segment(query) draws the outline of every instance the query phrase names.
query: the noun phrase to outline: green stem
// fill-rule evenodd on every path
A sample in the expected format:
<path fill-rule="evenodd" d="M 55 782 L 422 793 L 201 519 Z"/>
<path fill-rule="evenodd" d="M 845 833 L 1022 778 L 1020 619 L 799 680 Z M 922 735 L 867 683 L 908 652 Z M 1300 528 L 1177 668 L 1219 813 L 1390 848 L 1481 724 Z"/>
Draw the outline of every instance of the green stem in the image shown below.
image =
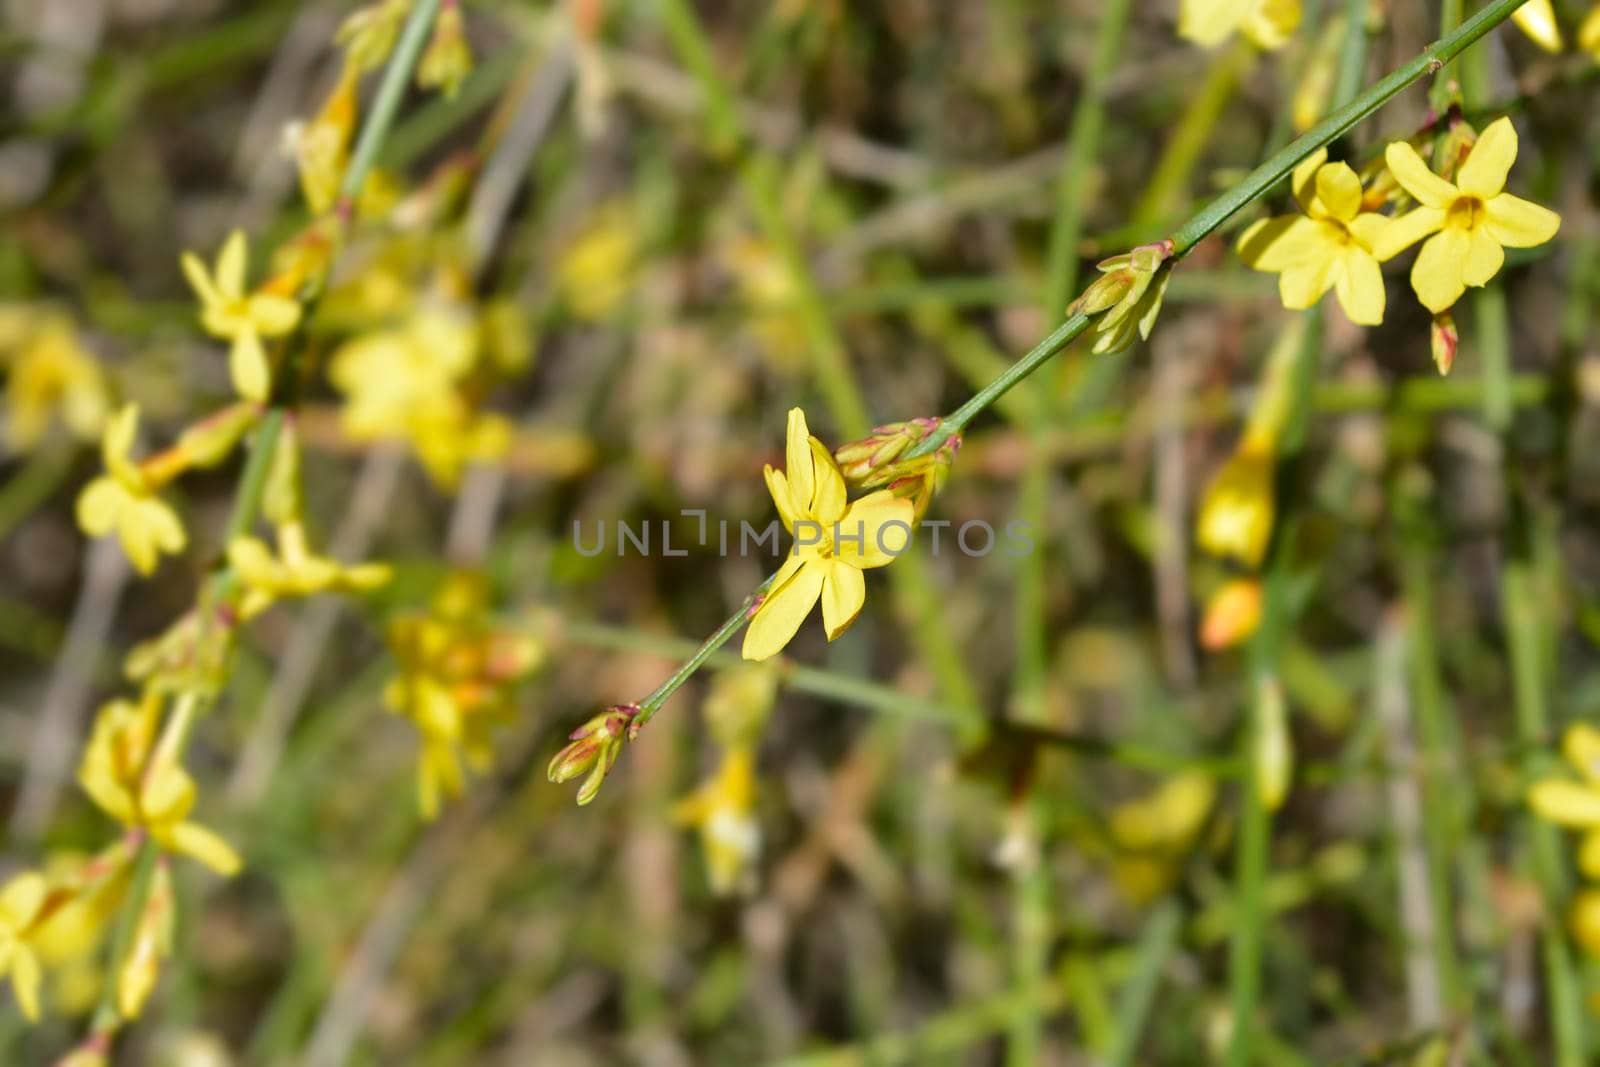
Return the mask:
<path fill-rule="evenodd" d="M 763 581 L 718 628 L 673 674 L 639 704 L 640 712 L 636 720 L 637 726 L 642 728 L 674 692 L 684 684 L 691 676 L 743 626 L 776 577 L 775 572 Z"/>
<path fill-rule="evenodd" d="M 408 82 L 419 58 L 440 6 L 440 0 L 415 0 L 394 50 L 387 64 L 377 93 L 362 127 L 340 186 L 339 201 L 342 210 L 347 211 L 358 195 L 396 116 Z"/>
<path fill-rule="evenodd" d="M 1337 139 L 1423 77 L 1436 72 L 1511 15 L 1526 0 L 1494 0 L 1475 15 L 1350 101 L 1263 163 L 1231 189 L 1219 196 L 1172 234 L 1173 256 L 1180 259 L 1242 209 L 1268 193 L 1311 153 Z M 975 417 L 1083 333 L 1092 319 L 1079 313 L 1070 317 L 1023 357 L 944 420 L 937 429 L 907 453 L 906 458 L 930 454 L 963 429 Z"/>

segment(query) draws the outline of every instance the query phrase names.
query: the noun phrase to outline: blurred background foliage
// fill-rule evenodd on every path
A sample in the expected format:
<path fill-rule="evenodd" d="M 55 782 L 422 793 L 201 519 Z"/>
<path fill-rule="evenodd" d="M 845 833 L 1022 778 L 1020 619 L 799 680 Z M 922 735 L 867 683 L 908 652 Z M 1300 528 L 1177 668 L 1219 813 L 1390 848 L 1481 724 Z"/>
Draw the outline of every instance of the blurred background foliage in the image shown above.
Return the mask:
<path fill-rule="evenodd" d="M 772 519 L 761 464 L 780 461 L 785 410 L 801 404 L 830 445 L 856 435 L 847 395 L 875 422 L 948 412 L 1057 323 L 1074 274 L 1169 228 L 1285 140 L 1341 4 L 1315 3 L 1285 50 L 1199 49 L 1174 36 L 1175 5 L 1054 0 L 696 3 L 747 147 L 737 145 L 653 0 L 466 1 L 475 68 L 452 98 L 415 93 L 386 146 L 369 197 L 393 202 L 466 182 L 459 222 L 357 241 L 309 331 L 313 370 L 448 279 L 476 300 L 493 366 L 469 391 L 511 427 L 505 458 L 448 478 L 416 450 L 351 439 L 321 372 L 305 385 L 306 512 L 331 555 L 392 561 L 396 580 L 363 604 L 280 607 L 249 629 L 223 702 L 193 739 L 202 815 L 244 854 L 239 878 L 181 871 L 182 926 L 155 1005 L 120 1049 L 117 1063 L 1174 1064 L 1219 1060 L 1231 1029 L 1228 941 L 1243 924 L 1259 932 L 1263 963 L 1253 1027 L 1256 1063 L 1545 1063 L 1581 1051 L 1592 1017 L 1553 1021 L 1551 986 L 1600 994 L 1600 973 L 1567 946 L 1565 853 L 1528 821 L 1521 796 L 1567 722 L 1600 715 L 1600 366 L 1593 58 L 1545 52 L 1507 26 L 1472 53 L 1483 114 L 1511 113 L 1524 135 L 1519 187 L 1563 214 L 1562 239 L 1513 260 L 1496 294 L 1461 305 L 1462 353 L 1449 379 L 1433 371 L 1426 313 L 1399 300 L 1381 329 L 1352 328 L 1335 309 L 1314 319 L 1320 352 L 1306 452 L 1295 472 L 1293 553 L 1278 672 L 1295 754 L 1293 790 L 1273 820 L 1263 892 L 1234 881 L 1251 652 L 1202 648 L 1201 614 L 1235 572 L 1193 549 L 1195 501 L 1235 443 L 1285 313 L 1273 286 L 1213 238 L 1178 270 L 1152 342 L 1108 359 L 1074 346 L 974 425 L 930 517 L 953 522 L 941 550 L 869 579 L 873 602 L 845 639 L 828 646 L 814 621 L 766 674 L 715 663 L 653 721 L 588 808 L 543 778 L 550 752 L 600 705 L 639 699 L 772 568 L 769 558 L 718 554 L 714 524 Z M 244 227 L 264 251 L 306 223 L 283 128 L 317 109 L 338 72 L 330 38 L 349 6 L 312 0 L 8 0 L 0 30 L 0 338 L 7 396 L 0 478 L 0 785 L 8 866 L 97 848 L 107 827 L 71 781 L 92 708 L 117 689 L 121 656 L 183 613 L 219 552 L 235 465 L 184 483 L 189 550 L 137 584 L 113 543 L 86 543 L 71 518 L 107 411 L 135 399 L 156 441 L 230 395 L 225 358 L 199 330 L 178 257 Z M 427 607 L 455 567 L 482 570 L 502 624 L 537 641 L 543 659 L 493 736 L 491 766 L 431 823 L 417 815 L 415 730 L 382 707 L 391 620 Z M 42 1027 L 0 1008 L 0 1060 L 43 1063 L 73 1044 L 100 979 L 83 963 L 52 969 Z M 1364 82 L 1394 68 L 1438 35 L 1437 5 L 1372 2 Z M 1355 132 L 1345 154 L 1363 159 L 1423 124 L 1429 102 L 1418 87 Z M 951 551 L 954 526 L 1030 521 L 1036 550 L 1022 559 Z M 1087 94 L 1099 150 L 1081 159 L 1067 135 Z M 616 551 L 619 521 L 651 524 L 658 552 Z M 597 556 L 574 547 L 603 521 L 613 536 Z"/>

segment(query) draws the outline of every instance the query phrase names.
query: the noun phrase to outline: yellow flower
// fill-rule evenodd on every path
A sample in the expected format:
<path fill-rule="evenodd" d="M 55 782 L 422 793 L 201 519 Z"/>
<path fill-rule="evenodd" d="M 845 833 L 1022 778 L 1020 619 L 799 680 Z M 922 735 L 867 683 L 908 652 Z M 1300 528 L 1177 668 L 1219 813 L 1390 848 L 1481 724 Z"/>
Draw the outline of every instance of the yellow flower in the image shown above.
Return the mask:
<path fill-rule="evenodd" d="M 1539 47 L 1552 54 L 1559 54 L 1565 46 L 1551 0 L 1529 0 L 1512 13 L 1512 20 Z"/>
<path fill-rule="evenodd" d="M 6 395 L 8 443 L 17 450 L 30 448 L 40 440 L 58 412 L 68 429 L 80 438 L 92 438 L 101 432 L 109 411 L 109 397 L 104 377 L 92 354 L 85 350 L 70 322 L 58 314 L 46 312 L 31 323 L 10 365 Z"/>
<path fill-rule="evenodd" d="M 453 99 L 473 67 L 473 57 L 465 34 L 462 14 L 458 4 L 452 3 L 444 6 L 437 17 L 430 41 L 419 63 L 417 71 L 417 84 L 423 88 L 439 88 L 447 99 Z"/>
<path fill-rule="evenodd" d="M 1344 162 L 1326 163 L 1326 149 L 1320 149 L 1295 169 L 1292 181 L 1293 194 L 1303 213 L 1260 220 L 1245 232 L 1236 246 L 1242 259 L 1255 270 L 1278 273 L 1280 296 L 1285 308 L 1297 310 L 1313 307 L 1331 287 L 1341 306 L 1352 323 L 1377 326 L 1384 318 L 1385 290 L 1379 262 L 1372 250 L 1389 223 L 1383 216 L 1362 210 L 1363 191 L 1359 176 Z"/>
<path fill-rule="evenodd" d="M 1570 727 L 1563 736 L 1562 751 L 1567 760 L 1580 774 L 1579 782 L 1565 777 L 1551 777 L 1535 782 L 1529 790 L 1528 802 L 1536 814 L 1559 825 L 1586 830 L 1600 830 L 1600 731 L 1584 722 Z"/>
<path fill-rule="evenodd" d="M 1233 647 L 1248 639 L 1258 629 L 1263 611 L 1262 583 L 1256 578 L 1239 578 L 1228 582 L 1218 589 L 1207 601 L 1199 631 L 1200 646 L 1209 651 L 1217 651 Z"/>
<path fill-rule="evenodd" d="M 270 393 L 271 377 L 262 338 L 280 336 L 293 330 L 302 315 L 299 304 L 291 299 L 268 292 L 247 293 L 245 289 L 248 250 L 244 233 L 237 229 L 229 235 L 218 257 L 213 275 L 196 255 L 186 252 L 181 259 L 183 271 L 202 303 L 201 323 L 212 336 L 231 340 L 230 372 L 235 389 L 246 399 L 264 403 Z"/>
<path fill-rule="evenodd" d="M 614 311 L 631 288 L 638 254 L 635 226 L 624 206 L 618 202 L 600 208 L 594 221 L 580 233 L 557 264 L 555 281 L 568 306 L 577 317 L 590 321 L 601 321 Z"/>
<path fill-rule="evenodd" d="M 237 854 L 218 834 L 186 819 L 196 802 L 196 784 L 169 748 L 158 744 L 162 705 L 161 696 L 148 693 L 137 705 L 125 700 L 114 701 L 101 708 L 78 771 L 79 782 L 99 808 L 128 827 L 146 829 L 164 848 L 193 857 L 223 876 L 233 875 L 241 866 Z"/>
<path fill-rule="evenodd" d="M 39 991 L 42 979 L 42 972 L 38 958 L 27 939 L 44 907 L 47 890 L 46 879 L 37 872 L 27 871 L 13 877 L 0 890 L 0 977 L 9 974 L 16 999 L 24 1015 L 35 1022 L 39 1017 Z"/>
<path fill-rule="evenodd" d="M 1301 0 L 1181 0 L 1178 27 L 1179 36 L 1208 48 L 1220 43 L 1235 32 L 1241 32 L 1253 43 L 1262 49 L 1273 50 L 1286 44 L 1300 23 L 1301 15 Z"/>
<path fill-rule="evenodd" d="M 1273 451 L 1256 440 L 1247 438 L 1214 477 L 1202 499 L 1197 524 L 1197 539 L 1202 548 L 1214 555 L 1234 558 L 1251 567 L 1259 566 L 1269 542 L 1275 517 L 1275 500 L 1273 482 Z"/>
<path fill-rule="evenodd" d="M 418 765 L 418 802 L 423 817 L 430 820 L 437 816 L 443 798 L 457 796 L 464 790 L 466 768 L 482 774 L 492 762 L 494 731 L 515 716 L 514 685 L 537 667 L 544 655 L 541 646 L 524 635 L 492 628 L 487 585 L 477 575 L 453 574 L 441 589 L 429 613 L 401 616 L 389 625 L 388 642 L 401 671 L 384 688 L 385 707 L 412 720 L 423 742 Z"/>
<path fill-rule="evenodd" d="M 715 775 L 673 807 L 673 820 L 698 829 L 711 889 L 717 896 L 753 889 L 754 865 L 760 850 L 760 827 L 754 813 L 756 795 L 755 754 L 747 745 L 737 745 L 726 750 Z"/>
<path fill-rule="evenodd" d="M 762 661 L 780 652 L 820 598 L 827 638 L 833 640 L 854 620 L 865 600 L 864 569 L 887 565 L 909 545 L 914 506 L 888 490 L 879 490 L 847 505 L 845 482 L 829 450 L 810 434 L 802 411 L 795 407 L 788 416 L 786 473 L 765 467 L 767 485 L 786 528 L 795 536 L 795 548 L 771 581 L 769 589 L 752 617 L 744 639 L 743 657 Z"/>
<path fill-rule="evenodd" d="M 390 566 L 380 563 L 366 563 L 347 566 L 314 554 L 309 548 L 303 526 L 296 521 L 277 528 L 278 553 L 274 554 L 262 541 L 253 537 L 236 538 L 228 547 L 229 562 L 247 590 L 239 608 L 241 617 L 248 619 L 258 615 L 278 599 L 307 597 L 326 592 L 366 592 L 383 585 L 391 576 Z"/>
<path fill-rule="evenodd" d="M 316 118 L 309 123 L 293 122 L 284 131 L 284 146 L 296 164 L 302 193 L 312 213 L 320 215 L 333 206 L 344 175 L 350 142 L 356 122 L 358 73 L 353 65 L 347 65 Z"/>
<path fill-rule="evenodd" d="M 497 458 L 509 449 L 512 437 L 511 426 L 503 417 L 477 412 L 462 393 L 462 383 L 480 362 L 482 334 L 469 316 L 457 308 L 430 306 L 416 312 L 401 328 L 368 334 L 346 343 L 332 357 L 329 377 L 346 398 L 341 417 L 345 430 L 354 440 L 407 439 L 435 481 L 446 488 L 454 487 L 466 463 Z"/>
<path fill-rule="evenodd" d="M 138 406 L 130 404 L 122 409 L 107 425 L 103 440 L 103 457 L 108 473 L 91 481 L 78 496 L 76 511 L 78 523 L 87 535 L 98 538 L 114 531 L 135 568 L 145 575 L 152 571 L 162 553 L 175 554 L 186 546 L 186 534 L 175 512 L 156 495 L 150 478 L 129 458 L 138 427 Z"/>
<path fill-rule="evenodd" d="M 1578 34 L 1578 44 L 1581 49 L 1587 52 L 1596 59 L 1600 61 L 1600 5 L 1596 5 L 1589 13 L 1580 27 Z"/>
<path fill-rule="evenodd" d="M 1391 143 L 1386 150 L 1386 162 L 1395 179 L 1421 206 L 1391 221 L 1374 249 L 1382 262 L 1429 235 L 1412 269 L 1411 283 L 1423 305 L 1436 314 L 1452 306 L 1469 286 L 1483 286 L 1499 271 L 1504 261 L 1503 247 L 1532 247 L 1550 240 L 1560 227 L 1557 213 L 1504 192 L 1506 177 L 1518 153 L 1517 135 L 1509 119 L 1500 117 L 1483 132 L 1458 172 L 1455 184 L 1433 173 L 1409 143 Z"/>

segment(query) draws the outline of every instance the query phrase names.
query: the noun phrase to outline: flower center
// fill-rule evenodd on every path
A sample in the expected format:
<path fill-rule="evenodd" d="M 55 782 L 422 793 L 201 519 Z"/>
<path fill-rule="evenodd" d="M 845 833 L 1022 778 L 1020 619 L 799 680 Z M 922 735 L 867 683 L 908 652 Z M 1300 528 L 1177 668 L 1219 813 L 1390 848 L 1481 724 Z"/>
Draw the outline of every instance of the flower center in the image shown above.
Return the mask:
<path fill-rule="evenodd" d="M 1450 227 L 1470 230 L 1482 224 L 1485 218 L 1486 211 L 1484 202 L 1480 197 L 1463 195 L 1452 201 L 1447 211 L 1446 225 Z"/>

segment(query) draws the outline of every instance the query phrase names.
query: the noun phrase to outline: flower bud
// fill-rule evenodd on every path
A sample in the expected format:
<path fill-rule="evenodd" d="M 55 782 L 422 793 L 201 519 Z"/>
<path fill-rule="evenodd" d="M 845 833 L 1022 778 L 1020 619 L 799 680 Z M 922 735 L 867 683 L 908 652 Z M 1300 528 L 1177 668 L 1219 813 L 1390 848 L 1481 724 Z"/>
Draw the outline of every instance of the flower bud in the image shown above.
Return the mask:
<path fill-rule="evenodd" d="M 1233 558 L 1252 568 L 1259 566 L 1265 554 L 1275 519 L 1272 451 L 1247 441 L 1216 474 L 1202 499 L 1197 524 L 1197 539 L 1201 547 L 1213 555 Z"/>
<path fill-rule="evenodd" d="M 903 422 L 892 423 L 877 427 L 865 438 L 842 445 L 835 451 L 835 459 L 847 483 L 859 488 L 868 488 L 868 480 L 910 448 L 921 441 L 926 434 L 936 429 L 939 423 L 937 418 L 921 417 Z M 886 480 L 875 480 L 874 485 L 886 484 Z"/>
<path fill-rule="evenodd" d="M 262 498 L 262 510 L 265 517 L 276 526 L 284 526 L 296 523 L 300 520 L 303 506 L 301 487 L 301 457 L 297 434 L 293 422 L 285 421 L 277 438 Z"/>
<path fill-rule="evenodd" d="M 1099 315 L 1094 325 L 1097 336 L 1092 348 L 1095 354 L 1111 354 L 1127 348 L 1136 337 L 1147 338 L 1160 311 L 1170 274 L 1174 246 L 1170 240 L 1164 240 L 1103 261 L 1097 265 L 1102 274 L 1068 309 L 1069 314 Z"/>
<path fill-rule="evenodd" d="M 1277 811 L 1286 799 L 1293 775 L 1293 753 L 1285 699 L 1281 685 L 1276 678 L 1266 678 L 1257 686 L 1253 751 L 1255 785 L 1260 802 L 1269 811 Z"/>
<path fill-rule="evenodd" d="M 354 66 L 347 64 L 332 92 L 316 117 L 309 122 L 292 122 L 284 129 L 284 150 L 295 162 L 303 196 L 312 213 L 319 216 L 333 207 L 344 176 L 350 144 L 357 120 L 357 89 L 360 75 Z"/>
<path fill-rule="evenodd" d="M 410 10 L 411 0 L 375 0 L 348 16 L 337 31 L 334 41 L 345 48 L 347 61 L 357 74 L 380 66 L 387 60 L 397 41 L 401 24 Z"/>
<path fill-rule="evenodd" d="M 549 782 L 561 784 L 587 772 L 588 776 L 578 791 L 577 804 L 585 805 L 591 802 L 616 760 L 624 742 L 636 736 L 639 726 L 637 720 L 640 710 L 638 704 L 613 705 L 589 720 L 569 735 L 570 742 L 551 759 L 547 772 Z"/>
<path fill-rule="evenodd" d="M 228 456 L 245 434 L 256 422 L 261 414 L 261 406 L 248 402 L 240 402 L 227 406 L 185 429 L 177 441 L 176 449 L 188 467 L 211 467 L 220 463 Z"/>
<path fill-rule="evenodd" d="M 1215 592 L 1208 602 L 1200 628 L 1200 644 L 1205 650 L 1215 652 L 1236 646 L 1249 638 L 1258 628 L 1262 615 L 1263 598 L 1261 582 L 1254 578 L 1240 578 L 1228 582 Z"/>
<path fill-rule="evenodd" d="M 1459 335 L 1453 315 L 1447 310 L 1434 316 L 1431 324 L 1430 337 L 1433 359 L 1441 376 L 1448 376 L 1455 360 L 1459 344 Z"/>
<path fill-rule="evenodd" d="M 417 74 L 417 85 L 422 88 L 439 88 L 447 99 L 453 99 L 462 83 L 472 70 L 473 57 L 464 32 L 462 15 L 457 0 L 445 0 L 437 18 L 430 41 L 420 61 Z"/>

